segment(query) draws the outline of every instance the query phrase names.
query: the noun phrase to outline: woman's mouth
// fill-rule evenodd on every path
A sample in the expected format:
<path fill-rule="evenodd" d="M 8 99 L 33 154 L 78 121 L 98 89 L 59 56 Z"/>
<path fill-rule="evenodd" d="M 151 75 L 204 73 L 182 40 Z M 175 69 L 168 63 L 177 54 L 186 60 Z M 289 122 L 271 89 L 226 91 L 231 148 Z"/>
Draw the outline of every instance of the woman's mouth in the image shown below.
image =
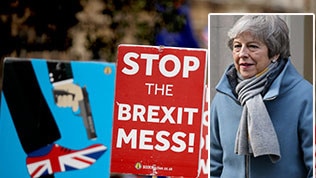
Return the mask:
<path fill-rule="evenodd" d="M 242 63 L 238 65 L 240 66 L 240 68 L 244 70 L 248 70 L 249 69 L 253 66 L 255 65 L 251 63 Z"/>
<path fill-rule="evenodd" d="M 242 63 L 238 65 L 247 67 L 253 65 L 255 64 L 247 63 Z"/>

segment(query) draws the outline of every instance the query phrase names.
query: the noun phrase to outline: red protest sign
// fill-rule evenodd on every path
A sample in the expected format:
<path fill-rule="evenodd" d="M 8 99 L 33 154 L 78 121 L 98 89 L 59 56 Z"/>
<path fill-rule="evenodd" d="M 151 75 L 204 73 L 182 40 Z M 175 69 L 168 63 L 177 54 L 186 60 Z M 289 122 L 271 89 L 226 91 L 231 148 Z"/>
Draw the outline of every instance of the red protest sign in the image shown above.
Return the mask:
<path fill-rule="evenodd" d="M 197 177 L 200 152 L 201 125 L 203 111 L 206 65 L 206 50 L 202 49 L 196 49 L 163 47 L 130 45 L 120 45 L 118 48 L 118 53 L 114 112 L 111 166 L 111 172 L 150 175 L 184 176 L 193 177 Z"/>
<path fill-rule="evenodd" d="M 209 164 L 210 166 L 209 153 L 208 153 L 210 146 L 209 133 L 209 107 L 210 91 L 208 88 L 208 86 L 206 86 L 206 91 L 205 89 L 206 94 L 204 106 L 204 112 L 202 122 L 202 128 L 201 147 L 201 155 L 199 167 L 200 173 L 198 178 L 208 178 L 209 176 L 210 169 Z"/>

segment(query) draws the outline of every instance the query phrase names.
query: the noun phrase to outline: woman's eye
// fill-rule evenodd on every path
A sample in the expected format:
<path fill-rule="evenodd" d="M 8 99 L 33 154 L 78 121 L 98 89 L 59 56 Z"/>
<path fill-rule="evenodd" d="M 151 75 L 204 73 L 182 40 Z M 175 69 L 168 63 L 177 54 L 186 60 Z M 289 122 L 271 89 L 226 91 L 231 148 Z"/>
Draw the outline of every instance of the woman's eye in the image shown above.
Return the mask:
<path fill-rule="evenodd" d="M 256 45 L 249 45 L 249 48 L 258 48 L 258 46 Z"/>
<path fill-rule="evenodd" d="M 240 44 L 237 44 L 233 45 L 233 48 L 241 48 L 241 45 Z"/>

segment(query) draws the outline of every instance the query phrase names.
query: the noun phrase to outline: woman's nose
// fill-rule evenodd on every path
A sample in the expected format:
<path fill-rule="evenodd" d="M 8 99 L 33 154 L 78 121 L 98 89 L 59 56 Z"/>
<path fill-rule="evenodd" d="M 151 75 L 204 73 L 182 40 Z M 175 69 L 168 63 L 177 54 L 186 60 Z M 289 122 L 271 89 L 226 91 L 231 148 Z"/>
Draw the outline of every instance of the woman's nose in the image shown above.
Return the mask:
<path fill-rule="evenodd" d="M 242 58 L 249 57 L 249 53 L 247 52 L 249 52 L 246 46 L 242 46 L 240 49 L 239 53 L 239 57 Z"/>

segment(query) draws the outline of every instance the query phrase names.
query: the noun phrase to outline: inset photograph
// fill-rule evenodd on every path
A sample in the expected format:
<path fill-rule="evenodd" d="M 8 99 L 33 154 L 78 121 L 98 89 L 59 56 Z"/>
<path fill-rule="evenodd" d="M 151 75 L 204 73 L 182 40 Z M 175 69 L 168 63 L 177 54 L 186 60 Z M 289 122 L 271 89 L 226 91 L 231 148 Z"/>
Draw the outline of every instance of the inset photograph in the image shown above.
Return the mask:
<path fill-rule="evenodd" d="M 293 14 L 274 14 L 266 13 L 254 14 L 250 13 L 242 14 L 216 14 L 209 14 L 208 22 L 209 26 L 209 50 L 210 112 L 210 177 L 230 178 L 285 177 L 289 178 L 308 177 L 313 177 L 313 160 L 314 154 L 313 147 L 314 143 L 313 136 L 314 127 L 313 122 L 313 91 L 314 40 L 315 18 L 314 14 L 299 13 Z"/>

